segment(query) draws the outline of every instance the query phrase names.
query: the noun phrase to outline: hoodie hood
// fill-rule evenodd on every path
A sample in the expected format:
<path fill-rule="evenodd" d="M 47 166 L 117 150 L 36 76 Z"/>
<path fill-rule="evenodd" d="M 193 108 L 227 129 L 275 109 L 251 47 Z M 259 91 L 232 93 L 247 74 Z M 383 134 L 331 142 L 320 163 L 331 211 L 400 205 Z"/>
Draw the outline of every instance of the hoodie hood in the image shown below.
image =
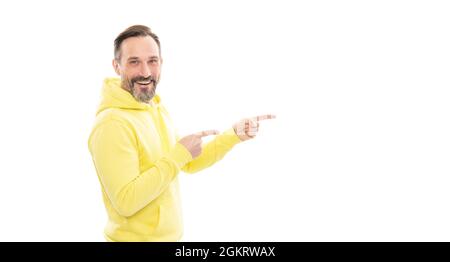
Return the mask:
<path fill-rule="evenodd" d="M 156 93 L 148 104 L 146 103 L 139 102 L 128 92 L 121 87 L 121 79 L 116 77 L 112 78 L 106 78 L 103 83 L 102 93 L 102 97 L 101 102 L 96 114 L 98 115 L 101 112 L 109 108 L 131 109 L 136 110 L 147 110 L 152 107 L 159 107 L 160 102 L 160 98 Z"/>

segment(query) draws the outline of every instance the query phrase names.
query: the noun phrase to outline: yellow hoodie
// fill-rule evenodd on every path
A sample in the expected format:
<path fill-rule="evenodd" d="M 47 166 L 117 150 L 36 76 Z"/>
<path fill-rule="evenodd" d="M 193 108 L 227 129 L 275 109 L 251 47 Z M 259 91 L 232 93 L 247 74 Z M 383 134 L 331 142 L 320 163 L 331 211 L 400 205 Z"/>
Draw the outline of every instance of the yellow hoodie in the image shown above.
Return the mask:
<path fill-rule="evenodd" d="M 96 120 L 88 142 L 89 148 L 102 189 L 103 200 L 108 214 L 108 223 L 104 232 L 107 241 L 179 241 L 183 231 L 178 179 L 177 175 L 182 170 L 188 173 L 194 173 L 210 166 L 224 157 L 227 152 L 240 141 L 232 127 L 216 137 L 211 141 L 203 146 L 201 155 L 193 160 L 191 154 L 184 146 L 177 142 L 179 137 L 171 122 L 169 115 L 161 103 L 160 97 L 156 94 L 149 104 L 139 102 L 133 98 L 131 94 L 121 88 L 121 80 L 117 78 L 107 78 L 104 82 L 102 96 L 102 101 L 98 110 Z"/>

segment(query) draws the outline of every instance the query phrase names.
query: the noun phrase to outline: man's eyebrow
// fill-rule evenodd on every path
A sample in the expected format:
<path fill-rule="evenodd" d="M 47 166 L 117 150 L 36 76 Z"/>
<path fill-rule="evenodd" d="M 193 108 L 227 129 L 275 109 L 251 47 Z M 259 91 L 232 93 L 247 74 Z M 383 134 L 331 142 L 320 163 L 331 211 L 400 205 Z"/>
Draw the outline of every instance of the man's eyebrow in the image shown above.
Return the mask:
<path fill-rule="evenodd" d="M 138 60 L 141 58 L 137 57 L 133 56 L 134 57 L 130 57 L 126 60 Z M 151 56 L 148 58 L 152 59 L 157 58 L 155 59 L 159 59 L 159 56 Z"/>

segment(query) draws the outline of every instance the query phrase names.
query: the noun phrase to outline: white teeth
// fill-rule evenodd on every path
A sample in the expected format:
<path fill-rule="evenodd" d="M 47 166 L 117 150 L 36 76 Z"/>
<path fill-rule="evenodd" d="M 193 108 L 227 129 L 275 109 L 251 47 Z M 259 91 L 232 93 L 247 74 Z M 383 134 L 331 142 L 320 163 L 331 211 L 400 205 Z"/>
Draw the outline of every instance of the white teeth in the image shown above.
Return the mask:
<path fill-rule="evenodd" d="M 151 83 L 151 81 L 147 82 L 136 82 L 139 84 L 143 85 L 147 85 Z"/>

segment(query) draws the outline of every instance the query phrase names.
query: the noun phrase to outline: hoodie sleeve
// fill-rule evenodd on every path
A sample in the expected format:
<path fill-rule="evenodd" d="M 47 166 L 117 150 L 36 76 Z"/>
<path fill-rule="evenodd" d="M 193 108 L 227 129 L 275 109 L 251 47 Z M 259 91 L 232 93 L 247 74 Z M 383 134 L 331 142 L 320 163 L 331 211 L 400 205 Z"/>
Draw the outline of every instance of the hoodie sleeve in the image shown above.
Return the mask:
<path fill-rule="evenodd" d="M 139 157 L 136 137 L 133 130 L 124 123 L 117 120 L 108 120 L 101 124 L 93 131 L 89 140 L 89 148 L 101 183 L 113 206 L 120 215 L 127 217 L 131 216 L 143 208 L 160 195 L 167 187 L 180 170 L 188 161 L 192 160 L 191 153 L 180 144 L 178 142 L 171 151 L 157 160 L 151 168 L 141 172 L 139 166 Z"/>
<path fill-rule="evenodd" d="M 212 165 L 220 160 L 237 144 L 241 141 L 235 133 L 232 127 L 221 134 L 217 135 L 212 141 L 203 146 L 201 154 L 199 156 L 182 167 L 182 170 L 187 173 L 195 173 Z"/>

